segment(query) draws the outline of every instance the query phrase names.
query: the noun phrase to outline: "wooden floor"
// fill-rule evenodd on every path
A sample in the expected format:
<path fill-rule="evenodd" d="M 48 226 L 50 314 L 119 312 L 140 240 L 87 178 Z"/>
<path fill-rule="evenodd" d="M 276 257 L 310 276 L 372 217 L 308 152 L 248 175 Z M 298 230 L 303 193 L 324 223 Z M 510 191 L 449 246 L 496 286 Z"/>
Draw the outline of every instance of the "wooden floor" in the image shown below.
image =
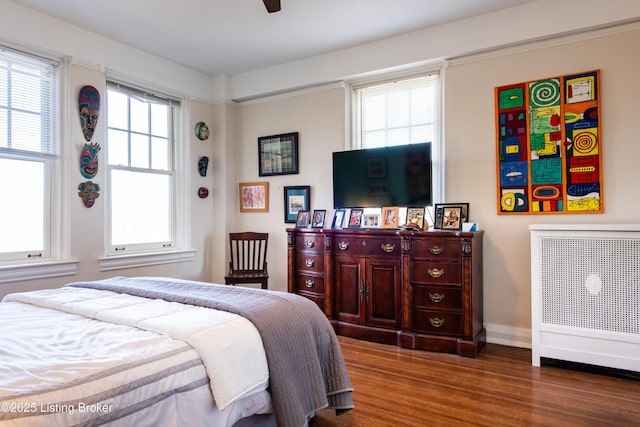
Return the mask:
<path fill-rule="evenodd" d="M 346 426 L 549 426 L 613 426 L 617 427 L 640 426 L 640 380 L 605 375 L 546 365 L 539 368 L 531 367 L 531 350 L 488 344 L 477 359 L 465 358 L 453 355 L 411 350 L 339 337 L 354 389 L 354 409 L 340 416 L 329 410 L 321 411 L 312 422 L 312 427 Z"/>

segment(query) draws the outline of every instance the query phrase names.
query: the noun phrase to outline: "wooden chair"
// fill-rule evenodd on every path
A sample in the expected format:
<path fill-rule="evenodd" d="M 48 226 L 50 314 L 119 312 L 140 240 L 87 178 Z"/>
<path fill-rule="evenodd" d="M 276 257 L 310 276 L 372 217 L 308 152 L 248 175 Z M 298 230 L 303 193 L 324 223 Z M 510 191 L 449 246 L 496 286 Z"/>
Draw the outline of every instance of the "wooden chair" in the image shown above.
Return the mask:
<path fill-rule="evenodd" d="M 260 283 L 262 289 L 268 289 L 268 278 L 267 263 L 266 259 L 267 253 L 268 233 L 243 232 L 241 233 L 230 233 L 229 236 L 231 258 L 228 273 L 225 277 L 225 284 L 229 285 L 255 283 Z"/>

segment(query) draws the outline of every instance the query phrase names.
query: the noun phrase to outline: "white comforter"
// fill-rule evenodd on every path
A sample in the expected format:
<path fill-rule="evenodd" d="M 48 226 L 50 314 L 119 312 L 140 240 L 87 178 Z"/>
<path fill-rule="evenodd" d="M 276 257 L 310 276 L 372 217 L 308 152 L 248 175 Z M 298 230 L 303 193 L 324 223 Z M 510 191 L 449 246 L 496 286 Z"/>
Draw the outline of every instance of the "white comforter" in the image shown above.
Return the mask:
<path fill-rule="evenodd" d="M 252 323 L 240 316 L 221 311 L 158 300 L 154 300 L 106 291 L 80 288 L 62 288 L 10 295 L 3 301 L 24 303 L 11 315 L 17 318 L 2 326 L 4 339 L 0 353 L 0 399 L 9 395 L 29 394 L 43 391 L 43 384 L 50 388 L 72 383 L 125 359 L 142 360 L 148 351 L 176 352 L 178 357 L 189 359 L 174 340 L 162 341 L 155 334 L 163 334 L 188 343 L 198 354 L 204 363 L 216 405 L 222 410 L 232 403 L 253 393 L 267 388 L 269 379 L 268 367 L 260 336 Z M 100 323 L 89 328 L 68 316 L 64 321 L 51 312 L 41 310 L 37 312 L 24 304 L 57 310 L 111 323 Z M 119 325 L 132 326 L 141 330 L 132 335 L 129 343 L 114 342 L 110 334 L 111 327 L 117 329 Z M 74 342 L 94 342 L 96 351 L 83 354 L 75 352 Z M 25 331 L 23 326 L 35 315 L 39 315 L 39 330 Z M 48 346 L 59 349 L 61 343 L 68 343 L 68 353 L 48 351 Z M 34 334 L 34 340 L 24 340 L 25 335 Z M 29 342 L 37 343 L 38 348 L 30 348 Z M 21 338 L 12 341 L 12 333 Z M 42 339 L 49 336 L 49 344 Z M 51 324 L 62 320 L 63 324 Z"/>

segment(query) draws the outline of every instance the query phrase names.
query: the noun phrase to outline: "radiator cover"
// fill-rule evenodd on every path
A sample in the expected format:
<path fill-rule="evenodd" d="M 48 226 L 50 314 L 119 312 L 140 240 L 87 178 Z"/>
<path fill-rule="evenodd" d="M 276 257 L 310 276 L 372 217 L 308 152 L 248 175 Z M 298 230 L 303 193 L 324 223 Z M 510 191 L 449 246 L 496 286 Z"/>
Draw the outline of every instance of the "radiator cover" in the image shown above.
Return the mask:
<path fill-rule="evenodd" d="M 640 225 L 546 225 L 530 225 L 531 240 L 532 312 L 532 364 L 540 367 L 540 358 L 550 358 L 640 372 Z"/>

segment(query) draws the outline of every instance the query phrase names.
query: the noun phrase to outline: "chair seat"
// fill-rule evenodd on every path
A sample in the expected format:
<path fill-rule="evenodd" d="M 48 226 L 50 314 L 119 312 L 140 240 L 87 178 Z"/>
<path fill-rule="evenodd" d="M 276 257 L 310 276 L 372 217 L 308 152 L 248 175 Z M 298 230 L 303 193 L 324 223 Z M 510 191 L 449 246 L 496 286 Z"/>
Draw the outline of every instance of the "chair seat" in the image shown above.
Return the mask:
<path fill-rule="evenodd" d="M 269 278 L 268 274 L 263 272 L 249 271 L 236 271 L 225 276 L 225 279 L 237 280 L 252 279 L 260 279 Z"/>

